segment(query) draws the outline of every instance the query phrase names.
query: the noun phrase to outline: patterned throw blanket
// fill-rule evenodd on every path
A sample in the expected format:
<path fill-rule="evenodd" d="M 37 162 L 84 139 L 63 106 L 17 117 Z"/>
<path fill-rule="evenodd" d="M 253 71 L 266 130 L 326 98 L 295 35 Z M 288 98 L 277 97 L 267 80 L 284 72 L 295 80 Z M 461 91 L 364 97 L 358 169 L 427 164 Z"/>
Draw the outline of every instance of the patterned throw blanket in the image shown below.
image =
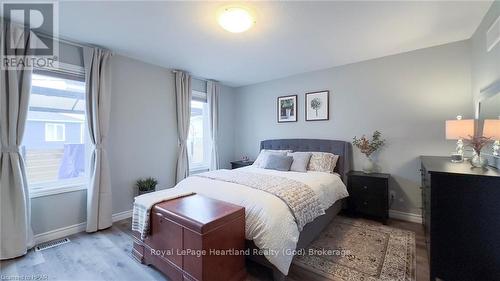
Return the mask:
<path fill-rule="evenodd" d="M 295 218 L 299 231 L 301 231 L 306 224 L 312 221 L 319 216 L 326 213 L 317 196 L 311 188 L 305 184 L 294 180 L 278 176 L 261 174 L 232 170 L 217 170 L 209 172 L 193 175 L 196 176 L 243 185 L 270 193 L 276 196 L 286 203 Z"/>

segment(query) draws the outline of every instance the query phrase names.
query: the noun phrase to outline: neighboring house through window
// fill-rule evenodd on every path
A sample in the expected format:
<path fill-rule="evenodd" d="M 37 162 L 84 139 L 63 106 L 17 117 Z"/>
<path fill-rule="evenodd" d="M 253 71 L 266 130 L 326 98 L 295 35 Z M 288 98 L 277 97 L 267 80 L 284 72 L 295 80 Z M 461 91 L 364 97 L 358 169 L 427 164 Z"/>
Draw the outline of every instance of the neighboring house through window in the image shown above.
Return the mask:
<path fill-rule="evenodd" d="M 192 94 L 190 126 L 187 144 L 188 142 L 188 151 L 189 167 L 192 172 L 209 169 L 210 153 L 210 143 L 209 120 L 207 100 L 207 94 L 203 92 L 193 90 Z"/>
<path fill-rule="evenodd" d="M 32 78 L 32 87 L 30 95 L 29 108 L 21 150 L 25 161 L 30 196 L 35 197 L 86 188 L 88 160 L 90 153 L 90 147 L 85 112 L 85 87 L 84 76 L 56 71 L 43 70 L 35 69 Z"/>

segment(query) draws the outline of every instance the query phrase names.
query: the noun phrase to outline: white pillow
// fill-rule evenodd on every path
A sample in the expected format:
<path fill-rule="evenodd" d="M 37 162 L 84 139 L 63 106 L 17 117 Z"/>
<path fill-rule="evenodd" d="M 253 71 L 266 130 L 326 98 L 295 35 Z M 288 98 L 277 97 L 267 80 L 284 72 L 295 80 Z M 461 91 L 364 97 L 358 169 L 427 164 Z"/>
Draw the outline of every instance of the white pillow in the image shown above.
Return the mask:
<path fill-rule="evenodd" d="M 331 153 L 323 152 L 312 152 L 312 155 L 309 161 L 309 164 L 307 170 L 311 171 L 315 171 L 333 173 L 334 170 L 336 166 L 339 156 Z"/>
<path fill-rule="evenodd" d="M 274 150 L 262 149 L 257 158 L 254 162 L 252 166 L 254 166 L 258 168 L 264 168 L 264 166 L 266 162 L 266 160 L 269 154 L 274 154 L 279 155 L 286 156 L 288 152 L 292 152 L 292 150 Z"/>

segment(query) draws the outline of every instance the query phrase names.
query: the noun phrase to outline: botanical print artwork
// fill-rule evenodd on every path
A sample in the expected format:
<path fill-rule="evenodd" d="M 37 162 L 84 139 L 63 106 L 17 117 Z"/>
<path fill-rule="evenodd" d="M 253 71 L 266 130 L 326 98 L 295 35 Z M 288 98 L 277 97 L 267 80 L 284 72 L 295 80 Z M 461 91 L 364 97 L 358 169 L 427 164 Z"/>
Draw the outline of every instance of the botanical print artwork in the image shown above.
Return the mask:
<path fill-rule="evenodd" d="M 321 91 L 317 92 L 306 93 L 306 121 L 329 120 L 329 91 Z"/>
<path fill-rule="evenodd" d="M 296 122 L 297 120 L 297 95 L 292 95 L 290 96 L 286 96 L 278 97 L 277 104 L 278 123 L 287 122 Z"/>

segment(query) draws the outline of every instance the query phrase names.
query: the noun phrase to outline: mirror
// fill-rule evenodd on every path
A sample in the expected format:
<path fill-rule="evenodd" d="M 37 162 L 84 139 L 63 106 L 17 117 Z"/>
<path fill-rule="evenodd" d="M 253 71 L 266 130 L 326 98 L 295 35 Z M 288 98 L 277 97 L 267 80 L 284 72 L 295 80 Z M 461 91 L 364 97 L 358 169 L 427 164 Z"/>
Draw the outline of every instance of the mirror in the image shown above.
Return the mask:
<path fill-rule="evenodd" d="M 482 90 L 476 105 L 476 116 L 478 120 L 478 133 L 481 134 L 483 133 L 484 120 L 500 119 L 500 80 L 499 80 L 490 86 Z M 487 157 L 490 165 L 498 167 L 500 166 L 500 156 L 493 155 L 493 142 L 486 147 L 482 150 L 482 154 Z"/>

